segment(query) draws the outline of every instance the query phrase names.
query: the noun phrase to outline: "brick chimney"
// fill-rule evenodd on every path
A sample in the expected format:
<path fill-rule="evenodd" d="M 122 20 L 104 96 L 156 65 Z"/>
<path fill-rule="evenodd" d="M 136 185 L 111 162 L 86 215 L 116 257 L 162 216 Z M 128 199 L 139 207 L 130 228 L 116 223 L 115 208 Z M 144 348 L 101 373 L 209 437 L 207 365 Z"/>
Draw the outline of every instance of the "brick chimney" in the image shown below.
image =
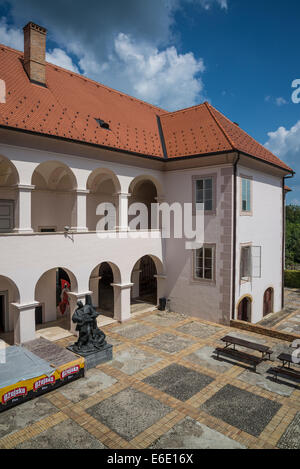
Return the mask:
<path fill-rule="evenodd" d="M 46 42 L 47 30 L 31 22 L 30 22 L 23 28 L 24 34 L 24 67 L 31 82 L 39 85 L 46 86 Z"/>

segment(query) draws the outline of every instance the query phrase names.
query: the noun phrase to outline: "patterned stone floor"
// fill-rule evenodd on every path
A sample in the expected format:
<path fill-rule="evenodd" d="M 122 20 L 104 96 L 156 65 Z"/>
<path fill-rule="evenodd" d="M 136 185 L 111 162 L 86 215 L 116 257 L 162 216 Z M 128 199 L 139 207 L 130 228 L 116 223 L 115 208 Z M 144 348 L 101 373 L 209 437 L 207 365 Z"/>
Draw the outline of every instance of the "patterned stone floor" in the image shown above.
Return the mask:
<path fill-rule="evenodd" d="M 300 336 L 300 289 L 295 289 L 285 288 L 285 305 L 284 310 L 279 313 L 272 314 L 267 317 L 259 323 L 262 325 L 282 332 L 294 334 Z"/>
<path fill-rule="evenodd" d="M 85 378 L 70 384 L 59 390 L 0 414 L 0 449 L 17 448 L 81 448 L 139 449 L 253 448 L 300 448 L 300 384 L 281 382 L 276 383 L 269 378 L 268 370 L 275 364 L 267 360 L 259 366 L 256 374 L 248 369 L 246 365 L 238 365 L 229 359 L 225 361 L 216 359 L 213 352 L 223 336 L 230 333 L 269 345 L 275 350 L 274 359 L 281 351 L 289 349 L 288 343 L 242 331 L 171 313 L 150 312 L 141 315 L 122 325 L 112 324 L 104 327 L 109 342 L 114 344 L 114 360 L 87 372 Z M 57 342 L 64 347 L 75 339 L 70 336 Z"/>

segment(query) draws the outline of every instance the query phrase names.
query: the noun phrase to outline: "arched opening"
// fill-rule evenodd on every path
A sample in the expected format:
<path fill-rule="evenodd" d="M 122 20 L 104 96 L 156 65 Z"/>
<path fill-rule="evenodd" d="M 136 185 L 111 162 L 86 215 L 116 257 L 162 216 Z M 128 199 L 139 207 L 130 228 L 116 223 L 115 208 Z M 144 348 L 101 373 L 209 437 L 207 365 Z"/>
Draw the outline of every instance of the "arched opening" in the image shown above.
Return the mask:
<path fill-rule="evenodd" d="M 251 323 L 252 307 L 252 301 L 250 297 L 244 297 L 240 302 L 238 308 L 238 320 L 247 322 Z"/>
<path fill-rule="evenodd" d="M 54 161 L 49 161 L 39 165 L 33 173 L 32 184 L 35 188 L 32 194 L 32 227 L 35 232 L 62 232 L 66 226 L 72 227 L 77 225 L 77 203 L 76 192 L 77 184 L 76 179 L 71 169 L 62 163 Z"/>
<path fill-rule="evenodd" d="M 146 255 L 137 262 L 134 267 L 132 271 L 131 277 L 131 281 L 133 284 L 132 290 L 131 297 L 132 312 L 136 312 L 140 309 L 149 306 L 157 306 L 158 302 L 158 288 L 157 279 L 158 271 L 156 263 L 154 259 L 150 256 Z"/>
<path fill-rule="evenodd" d="M 114 319 L 115 313 L 114 288 L 112 284 L 116 283 L 120 283 L 121 280 L 119 268 L 112 263 L 108 262 L 103 262 L 94 269 L 91 275 L 90 280 L 89 288 L 92 293 L 92 301 L 94 306 L 101 315 Z"/>
<path fill-rule="evenodd" d="M 77 290 L 77 281 L 74 275 L 69 270 L 59 267 L 57 268 L 53 268 L 42 275 L 37 283 L 35 290 L 35 300 L 40 304 L 36 308 L 36 328 L 39 329 L 45 327 L 42 325 L 52 323 L 56 323 L 55 325 L 68 330 L 70 329 L 70 308 L 68 292 L 75 291 Z"/>
<path fill-rule="evenodd" d="M 273 312 L 274 304 L 274 292 L 273 288 L 269 288 L 265 291 L 264 296 L 263 311 L 263 315 L 264 317 L 272 313 Z"/>
<path fill-rule="evenodd" d="M 159 190 L 157 184 L 151 179 L 146 176 L 136 178 L 131 184 L 130 187 L 129 192 L 131 196 L 129 200 L 129 225 L 131 229 L 143 230 L 144 229 L 154 229 L 158 228 L 157 221 L 153 227 L 151 215 L 151 205 L 156 204 L 159 196 Z M 147 211 L 143 217 L 142 217 L 137 225 L 133 225 L 133 221 L 136 217 L 144 214 L 140 213 L 133 209 L 133 205 L 137 203 L 142 203 L 146 207 Z M 134 213 L 130 213 L 132 209 Z"/>
<path fill-rule="evenodd" d="M 12 305 L 12 303 L 19 303 L 20 299 L 19 291 L 17 287 L 13 281 L 8 278 L 4 276 L 0 276 L 0 339 L 9 344 L 13 346 L 14 340 L 14 315 L 15 309 Z"/>
<path fill-rule="evenodd" d="M 97 215 L 97 207 L 101 204 L 111 204 L 115 207 L 115 211 L 110 216 L 109 223 L 106 223 L 103 227 L 104 230 L 115 229 L 117 222 L 117 204 L 116 194 L 121 191 L 120 183 L 116 175 L 111 171 L 103 169 L 96 169 L 90 176 L 87 183 L 87 188 L 89 192 L 87 199 L 87 226 L 90 231 L 102 231 L 102 227 L 98 225 L 105 215 Z"/>
<path fill-rule="evenodd" d="M 16 187 L 19 182 L 19 178 L 18 173 L 14 165 L 6 158 L 0 155 L 0 233 L 9 233 L 13 231 L 16 226 L 15 215 L 17 210 L 18 192 Z"/>

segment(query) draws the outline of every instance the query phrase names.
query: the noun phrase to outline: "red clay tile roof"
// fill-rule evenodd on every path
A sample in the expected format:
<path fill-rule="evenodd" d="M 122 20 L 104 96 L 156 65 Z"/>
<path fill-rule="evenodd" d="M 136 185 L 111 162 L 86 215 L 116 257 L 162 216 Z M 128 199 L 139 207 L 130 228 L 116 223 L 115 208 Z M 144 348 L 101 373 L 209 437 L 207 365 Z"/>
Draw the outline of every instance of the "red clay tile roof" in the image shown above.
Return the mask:
<path fill-rule="evenodd" d="M 292 189 L 285 185 L 284 188 L 285 191 L 288 192 L 292 192 Z"/>
<path fill-rule="evenodd" d="M 112 89 L 79 75 L 50 64 L 46 64 L 47 88 L 30 83 L 22 64 L 23 54 L 5 46 L 0 46 L 0 79 L 6 81 L 6 104 L 0 104 L 0 125 L 93 144 L 138 154 L 161 158 L 175 158 L 230 151 L 240 151 L 277 166 L 291 172 L 290 168 L 236 125 L 207 103 L 183 110 L 171 113 Z M 110 130 L 102 129 L 95 119 L 101 119 L 110 125 Z"/>

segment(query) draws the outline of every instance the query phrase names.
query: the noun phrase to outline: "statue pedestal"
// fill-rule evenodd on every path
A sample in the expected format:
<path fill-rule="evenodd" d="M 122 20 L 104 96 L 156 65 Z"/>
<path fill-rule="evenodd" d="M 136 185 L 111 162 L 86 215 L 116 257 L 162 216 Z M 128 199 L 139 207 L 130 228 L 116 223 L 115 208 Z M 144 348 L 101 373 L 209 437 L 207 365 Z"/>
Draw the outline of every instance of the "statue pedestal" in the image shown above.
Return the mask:
<path fill-rule="evenodd" d="M 94 368 L 99 365 L 107 362 L 113 360 L 113 346 L 108 344 L 107 344 L 98 350 L 96 349 L 90 352 L 78 351 L 75 345 L 67 347 L 67 349 L 78 355 L 79 355 L 85 359 L 85 370 L 88 370 Z"/>

